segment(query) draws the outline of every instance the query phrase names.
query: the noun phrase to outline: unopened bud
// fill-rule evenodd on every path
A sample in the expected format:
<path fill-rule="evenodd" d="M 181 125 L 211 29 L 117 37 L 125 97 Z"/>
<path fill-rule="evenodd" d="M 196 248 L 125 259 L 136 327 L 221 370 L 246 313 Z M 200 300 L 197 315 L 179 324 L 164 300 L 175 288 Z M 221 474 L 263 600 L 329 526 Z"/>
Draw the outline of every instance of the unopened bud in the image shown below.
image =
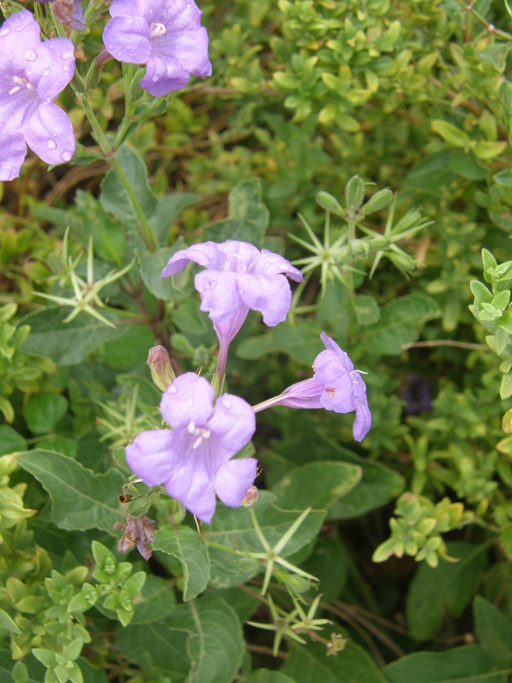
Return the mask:
<path fill-rule="evenodd" d="M 176 377 L 172 368 L 167 350 L 162 345 L 158 345 L 151 348 L 149 352 L 147 363 L 150 368 L 153 382 L 164 393 L 168 387 L 172 384 Z"/>
<path fill-rule="evenodd" d="M 259 499 L 259 495 L 257 487 L 253 485 L 251 485 L 247 492 L 245 497 L 242 502 L 242 506 L 249 508 L 253 506 Z"/>

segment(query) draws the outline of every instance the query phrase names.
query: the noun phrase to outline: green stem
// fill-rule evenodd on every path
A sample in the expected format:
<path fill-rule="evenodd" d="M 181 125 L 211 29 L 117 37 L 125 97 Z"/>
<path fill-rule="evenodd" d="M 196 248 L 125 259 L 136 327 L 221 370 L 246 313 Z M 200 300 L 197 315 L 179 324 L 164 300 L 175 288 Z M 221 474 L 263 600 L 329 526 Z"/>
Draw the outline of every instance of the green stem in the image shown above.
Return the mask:
<path fill-rule="evenodd" d="M 146 216 L 133 187 L 124 171 L 116 156 L 113 156 L 110 161 L 113 168 L 117 174 L 129 198 L 133 210 L 136 216 L 141 237 L 149 251 L 153 252 L 158 249 L 158 241 L 153 227 Z"/>
<path fill-rule="evenodd" d="M 117 158 L 113 153 L 113 149 L 101 127 L 89 101 L 88 92 L 82 92 L 80 96 L 84 110 L 92 128 L 93 134 L 100 147 L 102 152 L 113 168 L 121 181 L 130 201 L 132 208 L 137 219 L 138 226 L 141 237 L 149 251 L 156 251 L 158 247 L 158 241 L 154 229 L 149 222 L 146 216 L 134 189 Z"/>
<path fill-rule="evenodd" d="M 106 159 L 112 157 L 113 150 L 105 134 L 102 129 L 96 116 L 90 104 L 88 91 L 86 91 L 77 93 L 81 100 L 81 102 L 92 129 L 93 135 Z"/>

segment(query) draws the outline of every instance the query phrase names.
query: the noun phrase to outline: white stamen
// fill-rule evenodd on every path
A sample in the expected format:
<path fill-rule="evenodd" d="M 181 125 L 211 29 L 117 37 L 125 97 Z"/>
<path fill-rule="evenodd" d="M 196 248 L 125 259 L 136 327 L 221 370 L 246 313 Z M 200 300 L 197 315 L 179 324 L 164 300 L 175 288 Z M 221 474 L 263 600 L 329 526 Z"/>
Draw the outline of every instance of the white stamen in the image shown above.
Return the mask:
<path fill-rule="evenodd" d="M 198 438 L 192 443 L 192 449 L 195 450 L 206 440 L 210 438 L 211 433 L 208 429 L 195 426 L 193 422 L 190 422 L 187 427 L 187 431 L 192 435 Z"/>
<path fill-rule="evenodd" d="M 166 27 L 164 24 L 160 23 L 152 23 L 150 26 L 150 38 L 158 37 L 164 35 L 166 32 Z"/>
<path fill-rule="evenodd" d="M 24 77 L 14 76 L 12 80 L 17 84 L 7 92 L 10 95 L 14 94 L 20 90 L 25 87 L 29 90 L 35 90 L 34 86 Z"/>

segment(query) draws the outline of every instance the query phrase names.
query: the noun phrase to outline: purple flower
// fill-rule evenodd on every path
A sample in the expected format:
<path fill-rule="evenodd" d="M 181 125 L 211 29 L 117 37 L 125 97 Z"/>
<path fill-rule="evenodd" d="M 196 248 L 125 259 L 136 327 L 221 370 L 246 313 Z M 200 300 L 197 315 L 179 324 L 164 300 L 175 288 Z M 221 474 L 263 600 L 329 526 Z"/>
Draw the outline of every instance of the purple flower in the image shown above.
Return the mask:
<path fill-rule="evenodd" d="M 172 428 L 142 432 L 126 450 L 126 456 L 129 467 L 149 486 L 164 485 L 169 495 L 175 498 L 200 519 L 210 523 L 216 508 L 216 494 L 227 506 L 239 508 L 256 476 L 258 463 L 254 458 L 230 459 L 240 450 L 250 442 L 255 430 L 255 415 L 250 405 L 237 396 L 226 394 L 219 397 L 214 405 L 214 389 L 206 380 L 193 373 L 187 373 L 178 377 L 163 395 L 160 407 L 162 416 Z"/>
<path fill-rule="evenodd" d="M 355 370 L 352 362 L 347 354 L 324 332 L 320 335 L 326 349 L 317 356 L 313 365 L 314 377 L 292 385 L 286 389 L 278 396 L 263 402 L 254 408 L 256 413 L 269 407 L 279 405 L 302 409 L 325 408 L 339 413 L 356 412 L 356 417 L 353 427 L 353 433 L 355 440 L 361 442 L 371 427 L 371 415 L 368 405 L 365 382 L 362 378 L 359 370 Z"/>
<path fill-rule="evenodd" d="M 77 31 L 84 31 L 85 27 L 85 20 L 81 5 L 79 0 L 38 0 L 38 2 L 43 3 L 52 2 L 54 7 L 55 14 L 59 20 L 63 25 L 71 28 Z"/>
<path fill-rule="evenodd" d="M 264 249 L 260 250 L 246 242 L 230 240 L 219 244 L 208 242 L 198 244 L 177 252 L 171 257 L 162 273 L 162 277 L 171 276 L 181 271 L 190 260 L 207 268 L 195 276 L 195 286 L 201 296 L 201 310 L 208 312 L 220 341 L 219 368 L 222 377 L 224 372 L 228 346 L 241 327 L 250 309 L 261 311 L 265 325 L 274 326 L 285 320 L 291 303 L 291 289 L 286 277 L 300 282 L 304 281 L 301 272 L 279 255 Z"/>
<path fill-rule="evenodd" d="M 138 64 L 146 64 L 146 76 L 139 82 L 152 96 L 163 96 L 185 87 L 189 81 L 190 74 L 200 77 L 210 76 L 212 71 L 208 56 L 208 34 L 206 29 L 201 26 L 201 12 L 192 0 L 113 0 L 109 9 L 112 19 L 105 28 L 103 36 L 106 48 L 111 55 L 119 61 Z"/>
<path fill-rule="evenodd" d="M 74 48 L 70 39 L 54 38 L 41 43 L 40 36 L 40 27 L 30 12 L 24 10 L 10 16 L 0 27 L 0 180 L 11 180 L 19 175 L 19 171 L 27 152 L 27 145 L 47 164 L 57 164 L 69 161 L 74 154 L 75 140 L 72 125 L 68 116 L 52 102 L 72 79 L 75 67 Z"/>

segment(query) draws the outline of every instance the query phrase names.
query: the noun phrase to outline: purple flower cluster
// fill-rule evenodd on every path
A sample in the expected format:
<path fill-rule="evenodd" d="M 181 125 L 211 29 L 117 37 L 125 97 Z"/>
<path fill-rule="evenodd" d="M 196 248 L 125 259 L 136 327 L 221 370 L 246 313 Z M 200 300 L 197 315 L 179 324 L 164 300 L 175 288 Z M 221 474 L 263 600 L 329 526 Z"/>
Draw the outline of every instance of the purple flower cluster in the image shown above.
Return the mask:
<path fill-rule="evenodd" d="M 366 395 L 366 385 L 347 354 L 323 332 L 321 338 L 326 348 L 314 359 L 314 377 L 290 386 L 278 396 L 253 407 L 240 398 L 229 394 L 220 395 L 214 406 L 215 390 L 206 380 L 190 372 L 177 377 L 164 392 L 160 406 L 162 417 L 173 428 L 142 432 L 126 450 L 127 462 L 134 473 L 150 486 L 163 485 L 170 496 L 175 498 L 200 519 L 209 523 L 216 509 L 216 495 L 228 506 L 239 507 L 253 487 L 257 471 L 257 460 L 233 457 L 250 442 L 255 430 L 255 413 L 277 405 L 299 408 L 324 408 L 340 413 L 355 412 L 354 438 L 360 442 L 371 428 L 371 416 Z M 162 273 L 163 278 L 180 272 L 190 261 L 206 269 L 195 275 L 195 286 L 201 296 L 201 309 L 208 312 L 220 341 L 218 367 L 219 383 L 222 387 L 228 346 L 242 325 L 250 309 L 262 312 L 264 324 L 274 326 L 285 319 L 291 303 L 291 290 L 287 278 L 302 282 L 302 274 L 282 257 L 244 242 L 229 241 L 219 244 L 208 242 L 195 245 L 172 255 Z"/>
<path fill-rule="evenodd" d="M 68 116 L 53 103 L 58 94 L 66 87 L 73 77 L 75 66 L 74 48 L 70 39 L 56 38 L 40 42 L 40 27 L 30 12 L 24 10 L 10 16 L 0 27 L 0 180 L 10 180 L 17 177 L 27 152 L 27 145 L 47 164 L 57 164 L 69 161 L 74 154 L 75 140 L 72 125 Z"/>
<path fill-rule="evenodd" d="M 201 27 L 201 12 L 192 0 L 113 0 L 110 6 L 110 12 L 112 19 L 105 28 L 103 36 L 106 49 L 116 59 L 123 62 L 146 65 L 146 74 L 139 84 L 153 96 L 163 96 L 187 86 L 191 74 L 203 78 L 211 75 L 212 69 L 208 55 L 208 34 L 205 28 Z"/>

